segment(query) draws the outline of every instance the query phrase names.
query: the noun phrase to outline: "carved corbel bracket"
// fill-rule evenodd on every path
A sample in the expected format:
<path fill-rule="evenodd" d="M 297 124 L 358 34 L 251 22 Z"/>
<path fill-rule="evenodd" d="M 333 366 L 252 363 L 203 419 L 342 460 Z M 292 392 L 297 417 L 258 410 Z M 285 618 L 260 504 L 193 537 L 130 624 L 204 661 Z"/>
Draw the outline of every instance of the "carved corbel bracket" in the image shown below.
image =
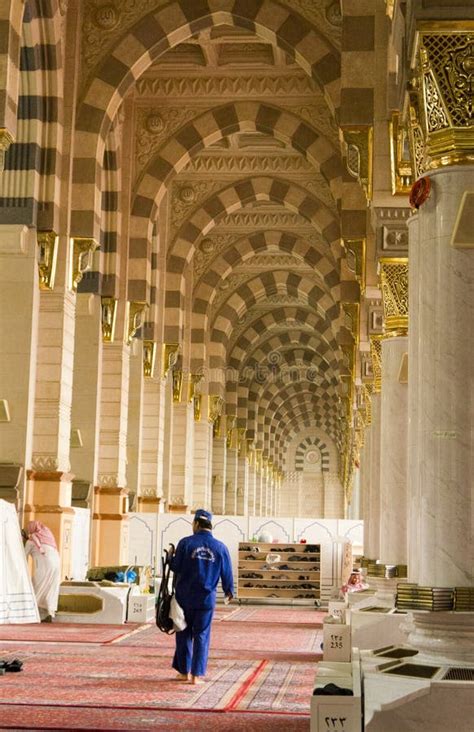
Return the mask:
<path fill-rule="evenodd" d="M 72 258 L 71 265 L 71 289 L 76 290 L 78 285 L 82 279 L 84 273 L 91 270 L 93 261 L 93 254 L 98 247 L 98 243 L 92 238 L 75 237 L 72 239 L 71 254 Z"/>
<path fill-rule="evenodd" d="M 129 345 L 139 329 L 144 325 L 145 313 L 148 307 L 147 303 L 139 301 L 129 301 L 128 306 L 128 321 L 126 341 Z"/>
<path fill-rule="evenodd" d="M 113 342 L 115 334 L 115 330 L 118 306 L 118 302 L 116 299 L 108 297 L 101 297 L 101 315 L 102 337 L 104 342 Z"/>
<path fill-rule="evenodd" d="M 177 359 L 180 347 L 180 343 L 165 343 L 162 347 L 162 378 L 166 378 L 170 369 L 176 364 Z"/>
<path fill-rule="evenodd" d="M 155 368 L 157 346 L 156 342 L 147 340 L 143 342 L 143 371 L 144 377 L 153 377 Z"/>
<path fill-rule="evenodd" d="M 37 233 L 39 284 L 41 290 L 53 290 L 54 286 L 56 270 L 59 236 L 53 231 L 38 231 Z"/>

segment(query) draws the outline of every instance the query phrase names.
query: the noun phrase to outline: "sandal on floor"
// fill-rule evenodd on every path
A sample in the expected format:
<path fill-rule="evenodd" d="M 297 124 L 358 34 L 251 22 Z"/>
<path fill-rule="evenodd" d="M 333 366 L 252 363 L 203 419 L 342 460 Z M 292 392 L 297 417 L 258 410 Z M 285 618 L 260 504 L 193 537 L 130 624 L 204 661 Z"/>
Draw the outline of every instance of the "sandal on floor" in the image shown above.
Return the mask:
<path fill-rule="evenodd" d="M 14 659 L 11 661 L 0 661 L 0 667 L 6 672 L 18 672 L 22 670 L 23 662 L 18 659 Z"/>

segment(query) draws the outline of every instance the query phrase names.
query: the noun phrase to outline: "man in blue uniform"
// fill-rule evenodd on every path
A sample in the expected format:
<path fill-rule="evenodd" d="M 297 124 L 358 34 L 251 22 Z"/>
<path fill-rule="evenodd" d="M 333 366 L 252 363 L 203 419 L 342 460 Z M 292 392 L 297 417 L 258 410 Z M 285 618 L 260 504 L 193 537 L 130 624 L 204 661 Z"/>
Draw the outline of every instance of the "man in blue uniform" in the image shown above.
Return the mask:
<path fill-rule="evenodd" d="M 172 665 L 178 672 L 178 679 L 190 680 L 195 684 L 202 683 L 206 672 L 210 639 L 211 623 L 216 601 L 216 589 L 220 578 L 225 596 L 230 600 L 233 596 L 233 579 L 231 561 L 227 547 L 212 536 L 212 514 L 200 508 L 195 514 L 193 524 L 193 534 L 179 541 L 175 553 L 170 562 L 171 569 L 176 574 L 176 598 L 184 613 L 187 626 L 185 630 L 176 633 L 176 649 Z"/>

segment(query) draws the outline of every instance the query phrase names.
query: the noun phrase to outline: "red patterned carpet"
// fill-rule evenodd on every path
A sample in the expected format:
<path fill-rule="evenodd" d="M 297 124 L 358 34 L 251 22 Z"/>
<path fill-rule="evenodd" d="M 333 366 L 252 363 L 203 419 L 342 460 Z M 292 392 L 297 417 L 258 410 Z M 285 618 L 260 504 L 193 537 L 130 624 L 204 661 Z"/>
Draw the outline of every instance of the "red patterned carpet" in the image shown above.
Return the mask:
<path fill-rule="evenodd" d="M 74 640 L 70 642 L 59 635 L 50 638 L 43 630 L 44 626 L 28 626 L 39 631 L 37 642 L 8 641 L 0 644 L 0 658 L 17 657 L 24 661 L 24 670 L 18 674 L 8 674 L 0 678 L 0 729 L 111 730 L 204 730 L 238 732 L 275 730 L 285 732 L 309 730 L 309 706 L 322 632 L 316 625 L 281 620 L 282 608 L 262 609 L 270 616 L 268 621 L 240 618 L 232 623 L 233 613 L 218 613 L 213 628 L 207 684 L 197 687 L 175 681 L 170 664 L 175 640 L 150 626 L 133 627 L 119 626 L 122 636 L 117 638 L 117 627 L 92 626 L 97 633 L 90 632 L 91 626 L 50 626 L 49 633 L 66 630 Z M 82 634 L 81 641 L 75 639 Z"/>
<path fill-rule="evenodd" d="M 96 643 L 100 644 L 112 642 L 133 633 L 140 626 L 136 624 L 118 625 L 77 624 L 61 623 L 48 624 L 42 623 L 15 625 L 0 625 L 0 641 L 24 641 L 37 643 L 43 642 L 78 643 Z"/>
<path fill-rule="evenodd" d="M 223 618 L 226 621 L 230 621 L 234 622 L 241 621 L 256 623 L 282 623 L 296 625 L 300 624 L 321 627 L 326 613 L 311 609 L 305 609 L 297 610 L 278 607 L 271 608 L 259 607 L 243 607 L 237 609 L 230 615 Z"/>

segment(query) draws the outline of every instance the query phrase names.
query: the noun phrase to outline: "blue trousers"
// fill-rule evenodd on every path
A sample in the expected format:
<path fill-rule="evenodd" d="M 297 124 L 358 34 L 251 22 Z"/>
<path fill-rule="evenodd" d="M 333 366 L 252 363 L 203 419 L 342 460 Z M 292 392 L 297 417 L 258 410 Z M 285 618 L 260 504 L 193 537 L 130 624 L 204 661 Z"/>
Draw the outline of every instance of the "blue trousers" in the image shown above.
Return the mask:
<path fill-rule="evenodd" d="M 175 637 L 176 641 L 176 648 L 172 665 L 180 674 L 187 674 L 191 673 L 194 676 L 204 676 L 206 672 L 210 640 L 211 625 L 214 609 L 191 609 L 183 608 L 187 626 L 185 630 L 176 633 Z"/>

